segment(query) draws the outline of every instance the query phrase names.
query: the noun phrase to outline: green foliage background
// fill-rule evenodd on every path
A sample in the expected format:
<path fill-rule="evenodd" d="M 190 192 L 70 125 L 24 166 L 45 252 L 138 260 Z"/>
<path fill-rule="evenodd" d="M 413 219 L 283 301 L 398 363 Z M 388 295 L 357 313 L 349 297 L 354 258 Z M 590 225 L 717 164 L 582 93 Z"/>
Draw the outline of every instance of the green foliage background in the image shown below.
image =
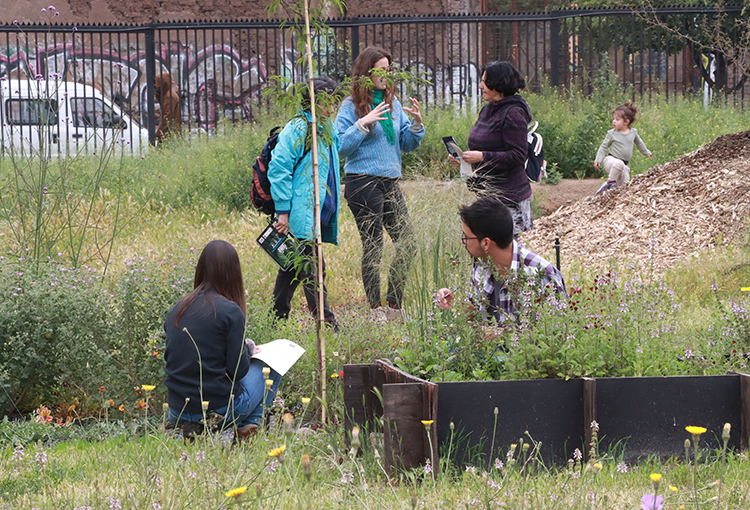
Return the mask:
<path fill-rule="evenodd" d="M 129 175 L 128 189 L 136 196 L 146 197 L 153 190 L 154 201 L 175 207 L 180 207 L 207 199 L 223 204 L 232 209 L 243 210 L 250 207 L 249 189 L 252 178 L 252 165 L 261 150 L 272 126 L 284 124 L 284 112 L 278 116 L 261 118 L 254 124 L 242 127 L 226 126 L 222 137 L 202 137 L 173 144 L 168 150 L 154 151 Z M 633 99 L 627 94 L 619 91 L 616 78 L 597 77 L 597 94 L 589 98 L 579 91 L 563 93 L 550 87 L 538 94 L 521 93 L 530 105 L 534 120 L 540 123 L 538 131 L 544 138 L 545 156 L 548 162 L 557 164 L 564 178 L 603 176 L 592 167 L 596 152 L 607 131 L 611 128 L 611 112 L 615 107 Z M 640 111 L 635 126 L 654 157 L 649 160 L 636 151 L 630 165 L 632 175 L 642 173 L 651 166 L 673 160 L 724 134 L 745 131 L 748 127 L 747 115 L 734 105 L 722 103 L 720 98 L 706 109 L 699 97 L 673 97 L 668 100 L 657 94 L 634 102 Z M 403 155 L 405 177 L 426 177 L 444 180 L 457 177 L 457 170 L 448 165 L 442 136 L 454 136 L 460 146 L 466 150 L 468 137 L 478 112 L 432 107 L 423 114 L 427 132 L 423 143 L 417 150 Z"/>

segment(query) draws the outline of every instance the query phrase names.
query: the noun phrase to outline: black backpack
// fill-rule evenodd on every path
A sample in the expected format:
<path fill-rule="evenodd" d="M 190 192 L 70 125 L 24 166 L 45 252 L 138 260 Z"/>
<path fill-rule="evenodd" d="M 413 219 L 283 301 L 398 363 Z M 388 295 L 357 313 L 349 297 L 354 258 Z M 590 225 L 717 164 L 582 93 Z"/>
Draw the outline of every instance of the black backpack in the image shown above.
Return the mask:
<path fill-rule="evenodd" d="M 536 130 L 539 124 L 536 120 L 531 122 L 528 127 L 527 139 L 528 143 L 528 153 L 525 168 L 529 180 L 533 182 L 538 182 L 543 178 L 547 178 L 546 167 L 547 163 L 544 157 L 543 138 Z"/>
<path fill-rule="evenodd" d="M 253 165 L 253 180 L 251 190 L 251 199 L 253 204 L 258 211 L 264 214 L 273 215 L 275 212 L 275 205 L 271 193 L 271 186 L 267 175 L 269 166 L 272 158 L 272 152 L 277 144 L 279 134 L 284 126 L 275 126 L 270 132 L 261 154 Z M 292 173 L 296 170 L 296 166 L 301 162 L 310 150 L 306 143 L 306 147 L 302 156 L 295 166 Z"/>
<path fill-rule="evenodd" d="M 538 182 L 543 178 L 547 178 L 546 169 L 546 161 L 544 158 L 543 139 L 541 135 L 535 132 L 539 125 L 537 121 L 532 121 L 528 126 L 527 139 L 528 145 L 527 154 L 527 158 L 525 162 L 525 170 L 528 177 L 531 182 Z M 505 109 L 501 117 L 500 124 L 504 123 L 508 111 L 513 107 L 518 105 L 511 105 Z"/>

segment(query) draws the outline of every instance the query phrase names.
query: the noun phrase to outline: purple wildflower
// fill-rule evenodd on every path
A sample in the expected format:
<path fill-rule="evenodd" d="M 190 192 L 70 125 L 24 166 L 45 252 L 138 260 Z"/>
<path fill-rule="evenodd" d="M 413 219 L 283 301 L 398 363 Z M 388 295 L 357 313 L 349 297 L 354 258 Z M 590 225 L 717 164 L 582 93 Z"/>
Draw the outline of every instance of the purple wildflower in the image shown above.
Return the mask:
<path fill-rule="evenodd" d="M 642 510 L 663 510 L 663 496 L 656 496 L 656 497 L 652 494 L 648 494 L 641 497 L 642 507 L 641 505 Z"/>

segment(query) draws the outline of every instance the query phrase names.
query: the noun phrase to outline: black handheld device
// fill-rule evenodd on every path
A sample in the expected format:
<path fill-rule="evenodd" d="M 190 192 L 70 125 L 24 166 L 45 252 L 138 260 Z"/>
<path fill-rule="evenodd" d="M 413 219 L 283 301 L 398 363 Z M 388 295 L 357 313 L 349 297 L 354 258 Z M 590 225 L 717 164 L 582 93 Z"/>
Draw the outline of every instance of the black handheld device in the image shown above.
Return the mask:
<path fill-rule="evenodd" d="M 447 137 L 443 137 L 442 139 L 446 146 L 446 148 L 450 155 L 454 156 L 455 158 L 459 158 L 460 156 L 458 145 L 455 140 L 451 135 Z"/>

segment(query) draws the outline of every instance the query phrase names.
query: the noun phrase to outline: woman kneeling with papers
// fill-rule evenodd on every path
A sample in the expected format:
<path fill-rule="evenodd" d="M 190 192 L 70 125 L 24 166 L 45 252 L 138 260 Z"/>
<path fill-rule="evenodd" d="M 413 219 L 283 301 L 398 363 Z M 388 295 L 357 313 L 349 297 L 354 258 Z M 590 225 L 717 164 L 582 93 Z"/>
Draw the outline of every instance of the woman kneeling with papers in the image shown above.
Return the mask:
<path fill-rule="evenodd" d="M 262 349 L 251 340 L 244 340 L 245 320 L 245 294 L 239 257 L 234 247 L 225 241 L 213 240 L 203 249 L 196 267 L 193 291 L 178 302 L 168 314 L 165 325 L 166 338 L 164 383 L 168 389 L 169 420 L 178 425 L 185 422 L 202 422 L 209 411 L 222 416 L 221 427 L 237 427 L 237 438 L 242 439 L 255 434 L 262 421 L 264 409 L 268 408 L 276 394 L 281 375 L 262 361 L 252 357 L 259 354 Z M 267 387 L 265 375 L 272 383 Z"/>

